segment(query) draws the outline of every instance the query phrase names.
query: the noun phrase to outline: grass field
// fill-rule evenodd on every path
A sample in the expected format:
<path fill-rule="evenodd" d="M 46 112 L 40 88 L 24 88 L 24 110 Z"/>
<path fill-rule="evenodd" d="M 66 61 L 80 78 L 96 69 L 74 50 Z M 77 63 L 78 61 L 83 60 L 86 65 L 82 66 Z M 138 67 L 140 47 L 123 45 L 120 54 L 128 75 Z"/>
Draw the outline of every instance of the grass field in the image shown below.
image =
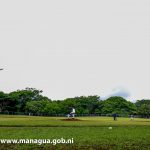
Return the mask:
<path fill-rule="evenodd" d="M 110 117 L 78 117 L 79 121 L 63 121 L 61 117 L 44 117 L 22 116 L 18 116 L 0 115 L 0 139 L 61 139 L 59 138 L 69 139 L 73 138 L 74 144 L 59 144 L 55 145 L 51 144 L 43 144 L 39 145 L 35 144 L 0 144 L 0 150 L 5 149 L 3 150 L 15 149 L 13 150 L 24 149 L 39 149 L 43 150 L 56 149 L 60 149 L 64 150 L 69 149 L 75 150 L 73 149 L 108 150 L 150 150 L 150 119 L 142 119 L 136 118 L 132 121 L 128 118 L 119 118 L 116 122 Z M 109 129 L 110 126 L 113 129 Z"/>

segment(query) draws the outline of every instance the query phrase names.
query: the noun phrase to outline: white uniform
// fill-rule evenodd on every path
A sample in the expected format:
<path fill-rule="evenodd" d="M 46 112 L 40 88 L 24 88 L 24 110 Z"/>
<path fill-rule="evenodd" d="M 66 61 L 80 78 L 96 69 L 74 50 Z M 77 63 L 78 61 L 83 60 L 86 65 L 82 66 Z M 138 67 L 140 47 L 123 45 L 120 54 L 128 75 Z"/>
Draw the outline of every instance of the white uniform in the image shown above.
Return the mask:
<path fill-rule="evenodd" d="M 70 114 L 70 116 L 71 114 L 73 119 L 75 116 L 75 108 L 72 108 L 72 110 Z"/>
<path fill-rule="evenodd" d="M 73 108 L 71 113 L 74 114 L 75 114 L 75 109 Z"/>

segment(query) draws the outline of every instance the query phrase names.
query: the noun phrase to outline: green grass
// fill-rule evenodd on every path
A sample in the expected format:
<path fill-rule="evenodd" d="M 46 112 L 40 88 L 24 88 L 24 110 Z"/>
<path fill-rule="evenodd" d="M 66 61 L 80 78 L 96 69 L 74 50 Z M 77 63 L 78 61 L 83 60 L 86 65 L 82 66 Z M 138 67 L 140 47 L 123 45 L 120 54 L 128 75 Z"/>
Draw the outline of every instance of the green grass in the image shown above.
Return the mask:
<path fill-rule="evenodd" d="M 112 117 L 76 117 L 82 121 L 62 121 L 63 117 L 46 117 L 28 116 L 15 116 L 1 115 L 0 118 L 0 127 L 13 126 L 19 126 L 26 127 L 30 126 L 37 127 L 52 127 L 67 126 L 71 127 L 80 126 L 90 126 L 94 127 L 101 126 L 138 126 L 150 126 L 150 119 L 143 119 L 137 118 L 132 121 L 128 118 L 118 118 L 118 120 L 117 121 L 113 121 Z"/>
<path fill-rule="evenodd" d="M 39 146 L 37 144 L 27 145 L 21 144 L 23 145 L 3 144 L 0 145 L 0 149 L 48 149 L 63 149 L 61 150 L 70 149 L 84 149 L 88 150 L 89 149 L 93 150 L 97 149 L 108 150 L 135 150 L 150 150 L 150 119 L 142 119 L 136 118 L 132 121 L 128 118 L 120 118 L 119 117 L 117 121 L 113 121 L 111 117 L 77 117 L 83 121 L 62 121 L 60 117 L 46 117 L 18 116 L 14 116 L 0 115 L 0 139 L 55 139 L 63 137 L 64 139 L 68 139 L 73 138 L 74 140 L 74 144 L 57 144 L 55 147 L 51 144 L 43 144 Z M 107 129 L 111 125 L 112 130 Z"/>

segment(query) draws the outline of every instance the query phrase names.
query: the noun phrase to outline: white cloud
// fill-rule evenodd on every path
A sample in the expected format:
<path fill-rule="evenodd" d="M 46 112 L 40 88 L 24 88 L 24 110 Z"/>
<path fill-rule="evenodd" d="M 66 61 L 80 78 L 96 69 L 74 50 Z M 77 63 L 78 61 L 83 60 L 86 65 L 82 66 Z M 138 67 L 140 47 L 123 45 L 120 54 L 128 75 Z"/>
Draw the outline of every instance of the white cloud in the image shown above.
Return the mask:
<path fill-rule="evenodd" d="M 113 96 L 120 96 L 126 99 L 128 99 L 130 96 L 130 92 L 126 89 L 122 87 L 118 87 L 114 89 L 109 93 L 108 93 L 100 98 L 102 99 L 106 99 Z"/>

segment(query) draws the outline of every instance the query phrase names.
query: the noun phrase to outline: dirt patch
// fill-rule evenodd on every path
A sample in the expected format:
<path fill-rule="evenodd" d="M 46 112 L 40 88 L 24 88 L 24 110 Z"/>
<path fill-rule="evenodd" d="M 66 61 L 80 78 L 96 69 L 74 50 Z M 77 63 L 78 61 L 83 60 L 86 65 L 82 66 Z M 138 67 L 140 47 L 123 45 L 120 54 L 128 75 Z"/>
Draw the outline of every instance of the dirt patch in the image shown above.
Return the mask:
<path fill-rule="evenodd" d="M 75 118 L 69 118 L 65 119 L 60 119 L 63 121 L 82 121 L 82 120 Z"/>

